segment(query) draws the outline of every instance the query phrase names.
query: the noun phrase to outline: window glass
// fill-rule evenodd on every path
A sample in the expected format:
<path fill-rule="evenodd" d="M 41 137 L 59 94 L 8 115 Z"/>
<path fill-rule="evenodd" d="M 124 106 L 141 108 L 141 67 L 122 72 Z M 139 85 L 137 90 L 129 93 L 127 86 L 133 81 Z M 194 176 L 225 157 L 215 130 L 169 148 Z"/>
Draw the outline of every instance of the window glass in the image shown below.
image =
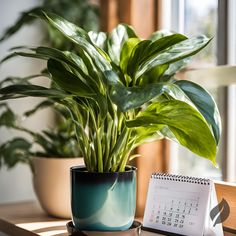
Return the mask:
<path fill-rule="evenodd" d="M 204 66 L 207 64 L 216 64 L 217 60 L 216 53 L 216 47 L 217 25 L 217 12 L 218 0 L 194 0 L 188 1 L 190 0 L 184 0 L 184 15 L 185 13 L 184 22 L 184 33 L 189 36 L 192 36 L 202 34 L 206 35 L 208 37 L 213 37 L 212 42 L 201 52 L 193 58 L 193 62 L 200 64 L 204 64 Z"/>
<path fill-rule="evenodd" d="M 178 25 L 182 25 L 182 30 L 184 34 L 190 37 L 202 34 L 206 35 L 208 37 L 214 37 L 211 43 L 201 52 L 192 58 L 191 62 L 190 67 L 195 67 L 200 68 L 204 67 L 213 66 L 217 63 L 216 47 L 217 25 L 217 14 L 218 0 L 210 0 L 206 1 L 202 0 L 186 0 L 182 1 L 180 0 L 178 5 L 172 0 L 174 8 L 172 6 L 172 17 L 175 16 L 176 17 L 176 21 L 172 19 L 172 23 L 178 21 Z M 218 152 L 217 160 L 219 164 L 219 169 L 215 168 L 209 160 L 200 157 L 194 154 L 185 148 L 181 146 L 176 144 L 172 144 L 172 148 L 171 155 L 173 165 L 170 171 L 178 174 L 212 178 L 217 179 L 222 179 L 222 164 L 221 151 Z M 219 99 L 218 92 L 216 88 L 215 90 L 209 91 L 217 102 Z M 177 9 L 182 7 L 184 9 Z M 184 16 L 180 15 L 181 12 Z"/>

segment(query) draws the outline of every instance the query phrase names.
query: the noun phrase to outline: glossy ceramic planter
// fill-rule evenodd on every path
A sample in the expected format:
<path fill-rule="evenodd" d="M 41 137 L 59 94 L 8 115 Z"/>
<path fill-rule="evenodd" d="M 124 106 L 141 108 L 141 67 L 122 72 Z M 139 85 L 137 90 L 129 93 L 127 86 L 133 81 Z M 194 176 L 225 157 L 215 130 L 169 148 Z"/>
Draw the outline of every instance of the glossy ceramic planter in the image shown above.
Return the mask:
<path fill-rule="evenodd" d="M 34 189 L 38 199 L 41 206 L 48 214 L 56 217 L 65 218 L 71 218 L 70 195 L 70 169 L 71 167 L 79 164 L 83 164 L 83 158 L 53 158 L 33 157 L 33 169 L 34 167 L 33 181 Z"/>
<path fill-rule="evenodd" d="M 95 173 L 87 172 L 84 166 L 71 167 L 71 196 L 72 218 L 74 226 L 79 230 L 98 231 L 112 231 L 127 230 L 132 224 L 134 220 L 136 201 L 136 168 L 132 167 L 127 167 L 125 172 L 103 173 Z"/>

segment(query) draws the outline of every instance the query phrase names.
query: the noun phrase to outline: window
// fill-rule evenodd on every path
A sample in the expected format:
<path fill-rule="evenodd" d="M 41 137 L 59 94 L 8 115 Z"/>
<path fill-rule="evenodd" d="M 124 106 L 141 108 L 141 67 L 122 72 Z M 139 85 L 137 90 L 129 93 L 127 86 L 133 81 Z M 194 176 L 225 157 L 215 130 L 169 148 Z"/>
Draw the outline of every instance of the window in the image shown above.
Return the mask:
<path fill-rule="evenodd" d="M 226 150 L 226 169 L 225 178 L 227 181 L 236 182 L 236 144 L 235 146 L 236 140 L 236 84 L 227 87 L 227 99 L 226 97 L 227 103 L 227 112 L 226 116 L 227 124 Z M 227 36 L 226 40 L 227 46 L 226 63 L 230 65 L 236 65 L 236 14 L 235 16 L 236 8 L 236 0 L 228 0 L 227 3 L 228 3 L 225 14 L 227 21 Z M 236 66 L 234 66 L 234 72 L 233 77 L 235 81 L 236 70 Z"/>
<path fill-rule="evenodd" d="M 236 138 L 236 109 L 236 85 L 226 86 L 227 82 L 224 84 L 224 88 L 214 85 L 218 79 L 215 75 L 216 71 L 211 68 L 216 66 L 221 60 L 221 64 L 231 63 L 232 64 L 236 63 L 236 30 L 235 26 L 236 22 L 235 12 L 236 8 L 236 1 L 224 1 L 210 0 L 206 1 L 192 0 L 168 0 L 163 2 L 162 7 L 163 16 L 162 17 L 162 28 L 169 28 L 175 31 L 185 34 L 190 37 L 195 35 L 204 34 L 210 37 L 214 36 L 210 45 L 196 56 L 192 59 L 190 67 L 197 68 L 206 68 L 204 76 L 208 83 L 204 82 L 207 88 L 214 97 L 220 109 L 224 124 L 224 130 L 217 158 L 219 165 L 219 169 L 214 168 L 209 161 L 198 157 L 186 149 L 176 144 L 171 143 L 171 151 L 170 172 L 175 173 L 189 175 L 210 177 L 218 180 L 222 179 L 230 181 L 236 181 L 236 150 L 235 146 Z M 186 77 L 194 77 L 195 81 L 199 83 L 200 77 L 193 76 L 194 72 L 186 72 Z M 225 77 L 220 79 L 231 80 L 226 78 L 228 76 L 227 69 L 223 68 Z M 228 28 L 227 35 L 222 32 L 225 23 Z M 224 42 L 227 50 L 218 50 L 223 44 Z M 226 59 L 221 59 L 225 57 Z"/>

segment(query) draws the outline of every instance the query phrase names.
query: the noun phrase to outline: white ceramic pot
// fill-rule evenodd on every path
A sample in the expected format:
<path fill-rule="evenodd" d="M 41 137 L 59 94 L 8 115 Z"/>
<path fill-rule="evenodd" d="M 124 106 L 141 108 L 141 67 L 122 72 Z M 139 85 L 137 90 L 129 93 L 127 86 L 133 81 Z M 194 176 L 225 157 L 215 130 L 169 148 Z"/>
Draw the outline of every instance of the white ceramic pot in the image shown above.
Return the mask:
<path fill-rule="evenodd" d="M 56 217 L 65 218 L 71 218 L 70 193 L 70 167 L 79 165 L 84 163 L 82 158 L 51 158 L 33 157 L 33 164 L 34 170 L 33 181 L 34 189 L 41 206 L 48 214 Z"/>

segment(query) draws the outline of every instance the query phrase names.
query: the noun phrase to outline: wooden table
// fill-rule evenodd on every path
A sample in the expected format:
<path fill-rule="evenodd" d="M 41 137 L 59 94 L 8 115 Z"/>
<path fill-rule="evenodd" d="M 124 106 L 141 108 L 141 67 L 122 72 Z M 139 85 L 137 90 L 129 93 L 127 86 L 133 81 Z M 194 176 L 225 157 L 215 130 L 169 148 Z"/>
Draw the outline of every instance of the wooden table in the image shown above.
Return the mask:
<path fill-rule="evenodd" d="M 33 236 L 37 235 L 46 236 L 65 236 L 69 235 L 66 229 L 66 224 L 69 220 L 60 219 L 51 217 L 45 214 L 38 204 L 39 203 L 33 202 L 21 202 L 23 203 L 5 204 L 0 205 L 0 236 L 1 236 L 1 230 L 6 233 L 12 236 Z M 142 232 L 142 236 L 156 236 L 161 234 L 156 234 L 149 232 Z"/>
<path fill-rule="evenodd" d="M 47 216 L 36 202 L 21 202 L 23 203 L 5 204 L 0 205 L 0 236 L 10 235 L 13 236 L 33 236 L 37 235 L 46 236 L 67 236 L 68 234 L 66 228 L 66 224 L 69 220 L 60 219 Z M 151 233 L 143 230 L 141 236 L 157 236 L 161 234 Z M 229 233 L 225 233 L 225 236 L 236 235 Z"/>

